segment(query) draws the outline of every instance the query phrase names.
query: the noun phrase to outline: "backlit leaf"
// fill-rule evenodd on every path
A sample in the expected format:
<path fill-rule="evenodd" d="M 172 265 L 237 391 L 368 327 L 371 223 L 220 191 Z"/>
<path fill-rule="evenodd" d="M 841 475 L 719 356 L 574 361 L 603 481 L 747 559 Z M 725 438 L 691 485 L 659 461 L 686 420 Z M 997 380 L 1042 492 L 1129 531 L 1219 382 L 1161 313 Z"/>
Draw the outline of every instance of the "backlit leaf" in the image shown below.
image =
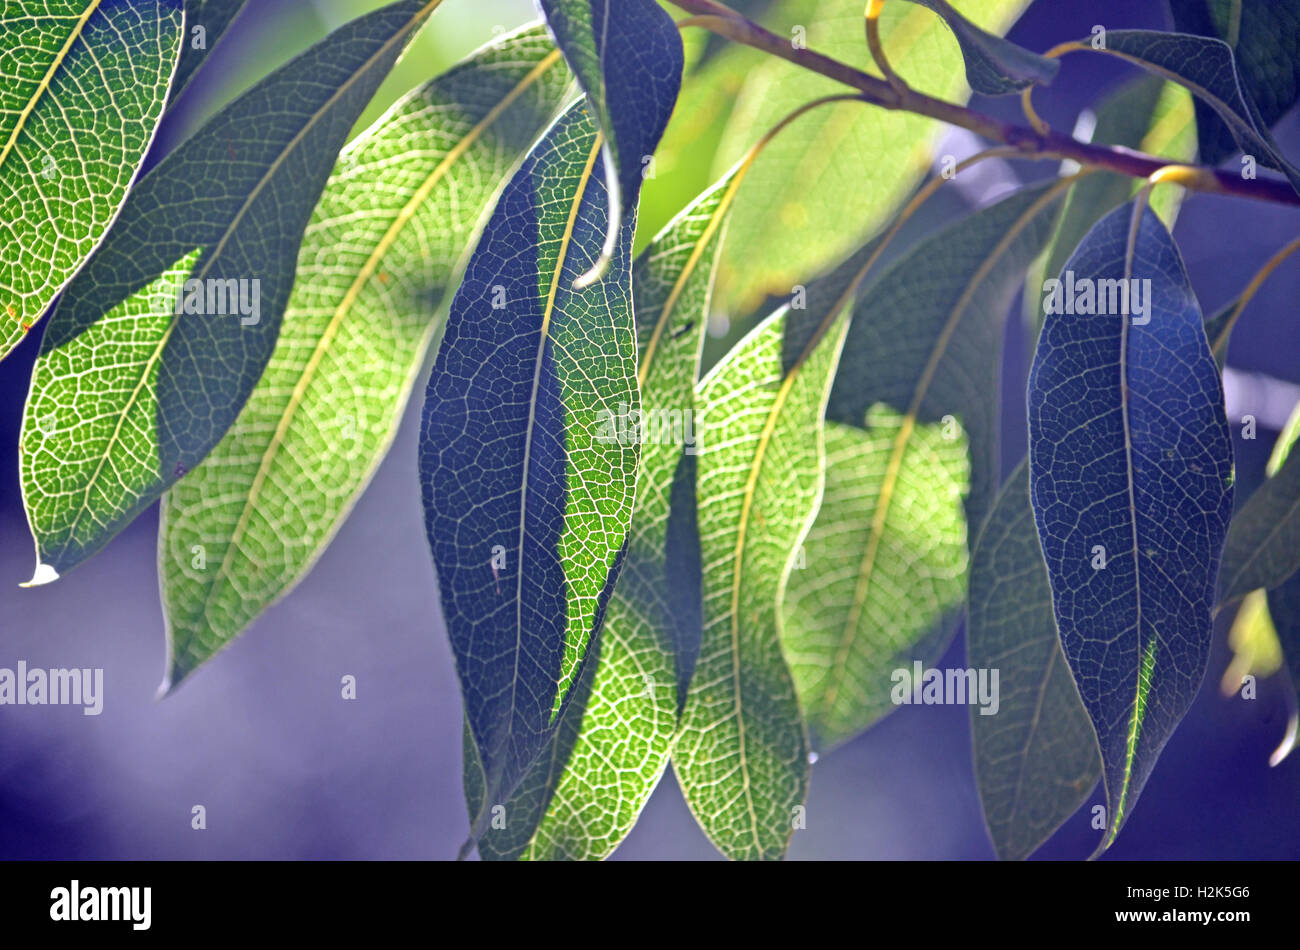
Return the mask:
<path fill-rule="evenodd" d="M 1023 462 L 1013 473 L 985 523 L 972 553 L 967 625 L 968 665 L 974 669 L 999 669 L 1000 702 L 996 715 L 982 715 L 980 707 L 972 707 L 972 731 L 976 781 L 988 830 L 999 859 L 1020 861 L 1036 850 L 1088 799 L 1102 771 L 1096 736 L 1062 652 L 1052 608 L 1051 591 L 1029 501 L 1028 466 Z"/>
<path fill-rule="evenodd" d="M 1034 358 L 1028 392 L 1031 500 L 1053 594 L 1053 605 L 1064 652 L 1099 740 L 1108 805 L 1108 824 L 1098 852 L 1110 846 L 1133 808 L 1159 754 L 1190 705 L 1204 677 L 1210 642 L 1214 582 L 1232 503 L 1232 454 L 1219 375 L 1206 338 L 1201 314 L 1172 238 L 1149 208 L 1135 224 L 1135 203 L 1113 211 L 1094 228 L 1067 263 L 1066 277 L 1073 273 L 1072 313 L 1048 312 Z M 1125 307 L 1114 281 L 1141 281 Z M 1085 288 L 1092 288 L 1093 305 L 1086 308 Z"/>
<path fill-rule="evenodd" d="M 755 312 L 769 295 L 787 298 L 797 286 L 844 260 L 891 219 L 929 167 L 942 124 L 924 117 L 848 101 L 813 110 L 767 147 L 747 177 L 737 201 L 718 274 L 717 309 L 737 316 Z M 892 66 L 911 86 L 933 96 L 961 102 L 968 96 L 959 46 L 947 26 L 929 10 L 902 2 L 884 4 L 879 29 Z M 843 85 L 773 56 L 752 67 L 733 110 L 715 160 L 715 173 L 730 166 L 763 134 L 795 109 L 819 97 L 845 93 Z M 863 33 L 863 0 L 786 0 L 777 7 L 778 19 L 769 25 L 775 32 L 859 68 L 874 71 Z M 1004 33 L 1027 4 L 1024 0 L 973 0 L 962 4 L 962 14 L 990 33 Z"/>
<path fill-rule="evenodd" d="M 643 176 L 653 173 L 653 156 L 673 110 L 681 84 L 684 56 L 680 35 L 672 19 L 654 0 L 537 0 L 555 39 L 589 98 L 606 141 L 605 162 L 606 181 L 611 200 L 610 226 L 600 260 L 587 280 L 597 275 L 611 254 L 622 218 L 636 207 Z"/>
<path fill-rule="evenodd" d="M 1001 37 L 984 31 L 964 17 L 945 0 L 909 0 L 935 12 L 947 23 L 959 42 L 965 63 L 967 80 L 972 90 L 984 95 L 995 96 L 1011 94 L 1036 84 L 1048 85 L 1059 70 L 1059 61 L 1041 56 Z"/>
<path fill-rule="evenodd" d="M 818 753 L 857 734 L 892 709 L 892 671 L 939 658 L 951 637 L 964 601 L 971 524 L 979 524 L 997 487 L 997 358 L 1006 314 L 1030 261 L 1040 252 L 1068 184 L 1050 182 L 1023 190 L 924 239 L 860 292 L 828 405 L 826 488 L 817 520 L 805 544 L 807 568 L 793 573 L 786 596 L 783 641 Z"/>
<path fill-rule="evenodd" d="M 701 598 L 695 498 L 695 387 L 714 267 L 736 179 L 733 173 L 717 184 L 669 224 L 637 259 L 633 270 L 641 388 L 641 463 L 637 479 L 637 497 L 626 559 L 593 656 L 549 751 L 540 756 L 507 806 L 506 827 L 485 832 L 479 853 L 490 858 L 600 859 L 608 856 L 631 829 L 667 765 L 680 707 L 699 647 Z M 471 814 L 480 795 L 467 775 Z"/>
<path fill-rule="evenodd" d="M 782 307 L 747 334 L 700 382 L 697 394 L 700 441 L 697 490 L 703 582 L 703 627 L 699 656 L 684 706 L 681 729 L 673 754 L 674 770 L 691 811 L 714 845 L 733 859 L 774 859 L 782 857 L 800 820 L 808 784 L 809 752 L 807 733 L 781 644 L 782 596 L 799 548 L 811 524 L 822 491 L 824 406 L 844 338 L 843 316 L 852 284 L 839 274 L 811 288 L 807 308 Z"/>
<path fill-rule="evenodd" d="M 5 3 L 0 19 L 0 249 L 0 360 L 17 345 L 95 248 L 118 213 L 154 135 L 178 58 L 183 14 L 180 0 L 45 0 L 39 3 Z"/>
<path fill-rule="evenodd" d="M 20 457 L 23 492 L 37 553 L 36 583 L 48 581 L 89 557 L 206 456 L 233 422 L 269 361 L 293 282 L 300 239 L 351 127 L 415 30 L 439 1 L 402 0 L 343 26 L 231 104 L 145 176 L 132 192 L 110 237 L 65 291 L 45 333 L 25 411 Z"/>
<path fill-rule="evenodd" d="M 602 141 L 581 100 L 559 117 L 506 186 L 471 259 L 452 306 L 428 387 L 421 429 L 419 471 L 429 540 L 438 575 L 441 602 L 484 783 L 482 806 L 471 824 L 470 842 L 477 841 L 554 734 L 588 658 L 622 562 L 631 520 L 639 445 L 618 438 L 611 422 L 639 409 L 630 250 L 634 216 L 624 223 L 614 259 L 603 280 L 578 290 L 573 281 L 594 264 L 608 225 L 607 194 L 597 166 Z"/>
<path fill-rule="evenodd" d="M 159 555 L 173 686 L 220 649 L 303 577 L 333 537 L 386 452 L 431 339 L 439 327 L 438 313 L 492 195 L 561 105 L 572 79 L 541 26 L 498 39 L 444 75 L 408 94 L 344 151 L 305 233 L 294 287 L 271 362 L 233 426 L 197 469 L 171 489 L 164 502 Z"/>

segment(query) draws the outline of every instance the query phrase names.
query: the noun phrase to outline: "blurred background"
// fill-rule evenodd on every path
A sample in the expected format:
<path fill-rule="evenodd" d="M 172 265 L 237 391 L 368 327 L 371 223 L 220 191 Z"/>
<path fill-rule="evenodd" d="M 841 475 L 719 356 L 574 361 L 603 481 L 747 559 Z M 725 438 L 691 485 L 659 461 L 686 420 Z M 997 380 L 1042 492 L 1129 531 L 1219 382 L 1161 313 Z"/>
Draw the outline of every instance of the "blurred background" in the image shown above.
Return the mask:
<path fill-rule="evenodd" d="M 462 792 L 460 698 L 423 529 L 415 462 L 419 385 L 394 448 L 333 545 L 302 584 L 166 702 L 154 702 L 165 658 L 155 562 L 156 508 L 119 535 L 104 552 L 53 585 L 20 591 L 34 563 L 18 488 L 16 448 L 27 382 L 41 334 L 34 332 L 0 370 L 0 667 L 103 667 L 104 713 L 86 718 L 77 707 L 0 707 L 0 857 L 14 858 L 144 859 L 151 858 L 453 858 L 468 829 Z M 1225 699 L 1216 687 L 1230 656 L 1221 619 L 1205 684 L 1108 859 L 1300 858 L 1300 753 L 1273 769 L 1266 762 L 1286 727 L 1288 686 L 1278 677 L 1261 681 L 1257 700 Z M 790 858 L 992 859 L 972 775 L 969 712 L 965 707 L 907 705 L 814 767 L 807 828 L 795 836 Z M 1300 259 L 1292 259 L 1268 281 L 1241 321 L 1229 356 L 1228 417 L 1254 412 L 1262 425 L 1256 443 L 1236 439 L 1239 498 L 1258 485 L 1276 431 L 1300 393 Z M 371 0 L 251 0 L 161 129 L 150 160 L 155 162 L 223 103 L 348 19 L 381 5 Z M 1234 296 L 1271 253 L 1296 235 L 1296 209 L 1195 195 L 1185 203 L 1175 232 L 1203 307 L 1210 313 Z M 383 88 L 360 126 L 368 125 L 391 101 L 501 32 L 536 17 L 530 0 L 447 0 Z M 1033 50 L 1090 34 L 1091 26 L 1168 28 L 1168 13 L 1159 0 L 1035 0 L 1009 36 Z M 719 858 L 692 820 L 669 772 L 616 859 Z M 1081 109 L 1134 74 L 1109 57 L 1066 57 L 1059 79 L 1034 99 L 1052 126 L 1070 128 Z M 1051 163 L 986 164 L 960 188 L 947 189 L 906 229 L 913 237 L 1027 179 L 1055 173 Z M 1024 378 L 1030 351 L 1020 320 L 1010 319 L 1004 369 L 1004 473 L 1024 454 Z M 663 173 L 647 187 L 640 241 L 644 241 L 710 179 L 709 167 Z M 1097 841 L 1085 807 L 1039 852 L 1039 858 L 1084 858 Z M 709 351 L 713 359 L 748 325 L 744 315 L 721 321 Z M 1283 152 L 1300 156 L 1300 125 L 1292 114 L 1276 130 Z M 943 138 L 934 154 L 967 154 L 978 147 L 964 132 Z M 1020 116 L 1014 97 L 973 103 L 1006 119 Z M 962 633 L 938 666 L 965 666 Z M 356 676 L 357 700 L 340 699 L 340 678 Z M 190 828 L 195 804 L 206 809 L 207 830 Z"/>

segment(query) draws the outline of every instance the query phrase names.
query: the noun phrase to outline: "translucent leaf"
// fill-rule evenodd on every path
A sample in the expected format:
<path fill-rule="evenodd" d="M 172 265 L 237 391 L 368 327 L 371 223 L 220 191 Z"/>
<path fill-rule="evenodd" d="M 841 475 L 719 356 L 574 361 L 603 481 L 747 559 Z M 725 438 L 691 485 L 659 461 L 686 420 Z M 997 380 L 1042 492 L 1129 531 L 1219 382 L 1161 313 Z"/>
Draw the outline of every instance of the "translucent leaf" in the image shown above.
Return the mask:
<path fill-rule="evenodd" d="M 0 21 L 0 231 L 0 360 L 20 342 L 99 243 L 117 215 L 152 139 L 167 96 L 181 41 L 182 11 L 180 0 L 131 0 L 102 4 L 97 0 L 45 0 L 6 3 Z"/>
<path fill-rule="evenodd" d="M 450 71 L 407 95 L 344 150 L 304 236 L 294 287 L 271 362 L 234 424 L 200 466 L 167 493 L 159 537 L 159 563 L 170 654 L 168 678 L 175 685 L 226 644 L 301 579 L 328 545 L 388 449 L 431 340 L 442 324 L 437 315 L 471 246 L 476 228 L 504 179 L 561 106 L 572 79 L 542 27 L 499 38 Z"/>
<path fill-rule="evenodd" d="M 631 520 L 639 445 L 619 438 L 613 422 L 639 409 L 630 251 L 634 217 L 624 223 L 614 259 L 603 280 L 578 289 L 573 282 L 596 262 L 608 223 L 607 192 L 597 169 L 601 138 L 580 100 L 556 121 L 510 180 L 484 230 L 454 299 L 426 395 L 419 446 L 419 473 L 430 544 L 470 728 L 483 776 L 483 804 L 471 824 L 470 844 L 478 840 L 551 739 L 584 671 L 622 562 Z"/>
<path fill-rule="evenodd" d="M 270 359 L 292 286 L 301 237 L 351 127 L 411 36 L 439 1 L 402 0 L 342 27 L 232 103 L 146 175 L 133 190 L 110 237 L 67 288 L 46 330 L 25 413 L 20 459 L 23 494 L 37 552 L 36 581 L 50 579 L 84 561 L 205 457 L 234 421 Z M 161 277 L 198 251 L 192 269 L 170 297 L 158 294 Z"/>

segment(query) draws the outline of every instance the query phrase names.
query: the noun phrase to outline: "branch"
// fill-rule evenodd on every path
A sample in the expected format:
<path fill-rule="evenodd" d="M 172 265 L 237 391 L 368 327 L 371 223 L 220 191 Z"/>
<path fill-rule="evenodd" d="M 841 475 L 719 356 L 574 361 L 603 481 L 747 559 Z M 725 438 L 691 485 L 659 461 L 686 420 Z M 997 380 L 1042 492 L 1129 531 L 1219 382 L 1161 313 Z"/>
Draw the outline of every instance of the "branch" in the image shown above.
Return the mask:
<path fill-rule="evenodd" d="M 882 108 L 924 115 L 968 130 L 988 140 L 1013 147 L 1026 159 L 1071 159 L 1084 166 L 1104 169 L 1144 180 L 1171 163 L 1167 159 L 1122 147 L 1083 143 L 1066 134 L 1049 130 L 1042 133 L 1028 127 L 1001 121 L 961 105 L 940 100 L 905 86 L 898 88 L 859 69 L 809 49 L 796 49 L 788 39 L 773 33 L 747 19 L 716 0 L 671 0 L 675 5 L 695 15 L 681 24 L 699 26 L 730 40 L 764 51 L 860 91 L 865 100 Z M 1179 183 L 1193 190 L 1300 206 L 1300 197 L 1287 181 L 1270 178 L 1244 179 L 1237 173 L 1199 166 Z"/>

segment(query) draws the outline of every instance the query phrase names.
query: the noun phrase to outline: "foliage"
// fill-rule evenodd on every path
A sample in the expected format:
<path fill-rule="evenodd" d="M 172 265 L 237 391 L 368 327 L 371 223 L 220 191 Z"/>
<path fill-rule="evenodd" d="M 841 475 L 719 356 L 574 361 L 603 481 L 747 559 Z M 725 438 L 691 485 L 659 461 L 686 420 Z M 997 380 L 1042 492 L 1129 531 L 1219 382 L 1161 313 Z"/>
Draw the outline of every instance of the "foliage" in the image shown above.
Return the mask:
<path fill-rule="evenodd" d="M 346 24 L 248 89 L 160 160 L 145 162 L 156 128 L 245 4 L 210 0 L 17 0 L 0 24 L 0 180 L 5 192 L 0 358 L 45 316 L 19 447 L 23 497 L 37 556 L 31 584 L 56 582 L 161 498 L 158 555 L 171 689 L 198 671 L 311 571 L 386 454 L 424 366 L 417 472 L 437 587 L 464 700 L 465 853 L 488 859 L 605 859 L 627 835 L 669 766 L 704 834 L 732 859 L 781 859 L 804 824 L 813 762 L 908 702 L 971 704 L 975 777 L 996 854 L 1027 858 L 1104 785 L 1096 855 L 1112 846 L 1206 676 L 1216 613 L 1242 602 L 1225 691 L 1243 675 L 1300 675 L 1300 411 L 1279 441 L 1262 487 L 1234 507 L 1234 453 L 1221 376 L 1229 334 L 1261 283 L 1300 242 L 1284 247 L 1228 307 L 1205 320 L 1172 231 L 1181 201 L 1198 191 L 1300 204 L 1300 177 L 1269 131 L 1299 96 L 1295 2 L 1260 5 L 1171 0 L 1178 32 L 1110 29 L 1036 53 L 1005 39 L 1023 0 L 763 0 L 676 0 L 691 17 L 679 24 L 657 0 L 540 0 L 541 21 L 504 34 L 409 92 L 349 142 L 353 127 L 419 29 L 446 29 L 460 1 L 398 0 Z M 1031 101 L 1081 51 L 1128 61 L 1148 74 L 1093 96 L 1093 121 L 1070 136 L 1043 124 Z M 1026 391 L 1028 457 L 1002 479 L 1001 351 L 1017 294 L 1036 349 Z M 913 215 L 982 162 L 1066 161 L 918 236 Z M 990 142 L 921 184 L 945 121 Z M 1023 126 L 963 105 L 969 94 L 1021 97 Z M 969 670 L 929 671 L 964 625 Z M 733 319 L 738 329 L 715 354 L 707 333 Z"/>

